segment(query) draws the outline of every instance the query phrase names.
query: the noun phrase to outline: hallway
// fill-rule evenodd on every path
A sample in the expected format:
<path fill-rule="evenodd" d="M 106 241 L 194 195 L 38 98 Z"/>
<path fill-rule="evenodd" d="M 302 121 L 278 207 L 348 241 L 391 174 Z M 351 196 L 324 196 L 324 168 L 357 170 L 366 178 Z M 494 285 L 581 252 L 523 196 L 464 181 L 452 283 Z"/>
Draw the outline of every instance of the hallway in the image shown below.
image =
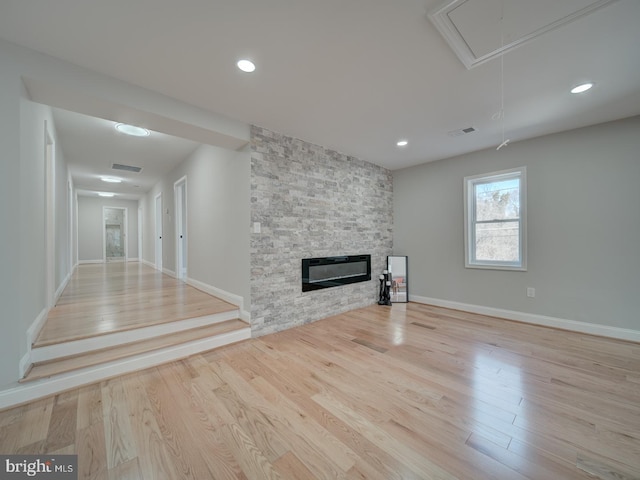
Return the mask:
<path fill-rule="evenodd" d="M 79 265 L 55 306 L 51 310 L 47 319 L 33 346 L 38 347 L 176 321 L 235 310 L 236 306 L 205 293 L 139 262 L 111 262 L 113 263 Z"/>

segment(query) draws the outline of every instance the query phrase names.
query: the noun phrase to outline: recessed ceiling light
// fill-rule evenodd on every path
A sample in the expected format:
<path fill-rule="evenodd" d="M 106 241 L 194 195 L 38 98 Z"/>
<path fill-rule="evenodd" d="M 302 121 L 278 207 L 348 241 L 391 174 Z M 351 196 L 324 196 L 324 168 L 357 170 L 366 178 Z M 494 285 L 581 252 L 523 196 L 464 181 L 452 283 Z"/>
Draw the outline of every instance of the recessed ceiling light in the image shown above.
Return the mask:
<path fill-rule="evenodd" d="M 572 88 L 570 92 L 574 94 L 586 92 L 594 86 L 594 84 L 590 82 L 588 82 L 576 86 Z"/>
<path fill-rule="evenodd" d="M 253 72 L 256 68 L 254 63 L 249 60 L 245 59 L 240 59 L 237 63 L 238 68 L 244 72 L 249 73 Z"/>
<path fill-rule="evenodd" d="M 408 145 L 408 141 L 406 140 L 400 140 L 395 144 L 399 147 L 403 147 Z"/>
<path fill-rule="evenodd" d="M 101 177 L 101 179 L 103 182 L 112 183 L 121 183 L 122 181 L 121 179 L 113 177 Z"/>
<path fill-rule="evenodd" d="M 118 123 L 115 125 L 115 129 L 120 132 L 128 135 L 141 137 L 150 136 L 150 131 L 144 128 L 122 123 Z"/>
<path fill-rule="evenodd" d="M 102 197 L 114 197 L 115 195 L 114 193 L 106 192 L 99 192 L 98 195 Z"/>

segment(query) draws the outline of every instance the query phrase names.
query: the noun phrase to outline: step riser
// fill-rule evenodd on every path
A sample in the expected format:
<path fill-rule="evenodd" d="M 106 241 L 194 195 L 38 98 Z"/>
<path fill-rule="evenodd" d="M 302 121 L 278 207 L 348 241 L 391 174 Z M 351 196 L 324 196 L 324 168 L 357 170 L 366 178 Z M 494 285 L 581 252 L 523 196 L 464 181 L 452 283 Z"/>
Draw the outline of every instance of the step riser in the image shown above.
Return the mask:
<path fill-rule="evenodd" d="M 165 348 L 65 373 L 23 384 L 11 389 L 0 392 L 0 409 L 9 408 L 70 389 L 100 381 L 120 375 L 148 368 L 234 343 L 251 338 L 251 331 L 249 327 L 243 329 L 221 334 L 214 337 L 196 340 Z"/>
<path fill-rule="evenodd" d="M 20 382 L 22 383 L 63 373 L 109 362 L 145 353 L 172 347 L 182 344 L 206 338 L 211 338 L 238 330 L 242 330 L 248 327 L 246 323 L 237 319 L 221 322 L 206 326 L 180 332 L 176 332 L 136 342 L 124 344 L 58 359 L 33 365 L 29 372 Z"/>
<path fill-rule="evenodd" d="M 31 351 L 31 363 L 40 363 L 61 358 L 134 342 L 214 324 L 238 318 L 238 310 L 215 314 L 141 328 L 107 334 L 74 341 L 34 348 Z"/>

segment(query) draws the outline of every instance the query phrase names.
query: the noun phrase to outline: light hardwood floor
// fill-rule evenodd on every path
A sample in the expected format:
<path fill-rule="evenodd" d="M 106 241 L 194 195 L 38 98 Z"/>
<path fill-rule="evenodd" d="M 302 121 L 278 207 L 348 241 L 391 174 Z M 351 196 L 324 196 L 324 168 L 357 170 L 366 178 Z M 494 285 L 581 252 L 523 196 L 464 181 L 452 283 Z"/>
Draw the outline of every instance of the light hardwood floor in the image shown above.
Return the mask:
<path fill-rule="evenodd" d="M 113 263 L 79 265 L 54 308 L 50 311 L 47 319 L 33 346 L 37 347 L 147 326 L 230 311 L 238 308 L 222 300 L 207 294 L 141 263 L 135 262 L 111 262 Z"/>
<path fill-rule="evenodd" d="M 372 306 L 279 333 L 250 340 L 151 369 L 91 385 L 0 413 L 0 453 L 78 453 L 81 479 L 267 479 L 271 478 L 470 479 L 623 479 L 640 478 L 640 345 L 510 322 L 484 316 L 410 303 L 388 307 Z"/>

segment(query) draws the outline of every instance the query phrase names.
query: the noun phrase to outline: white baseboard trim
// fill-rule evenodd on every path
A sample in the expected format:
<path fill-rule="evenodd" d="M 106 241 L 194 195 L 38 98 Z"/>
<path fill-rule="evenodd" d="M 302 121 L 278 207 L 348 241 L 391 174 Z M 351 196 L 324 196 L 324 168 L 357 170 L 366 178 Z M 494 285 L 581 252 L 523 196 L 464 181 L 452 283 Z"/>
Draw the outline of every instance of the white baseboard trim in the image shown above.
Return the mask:
<path fill-rule="evenodd" d="M 105 263 L 103 259 L 96 259 L 94 260 L 82 260 L 78 261 L 78 264 L 82 265 L 83 264 L 100 264 Z"/>
<path fill-rule="evenodd" d="M 73 273 L 73 271 L 69 272 L 56 291 L 54 295 L 54 300 L 53 304 L 55 305 L 62 294 L 67 285 L 70 280 Z"/>
<path fill-rule="evenodd" d="M 31 354 L 31 349 L 29 349 L 21 358 L 19 363 L 19 367 L 18 378 L 22 379 L 26 374 L 33 362 L 32 363 Z"/>
<path fill-rule="evenodd" d="M 247 314 L 249 313 L 243 310 L 244 299 L 240 296 L 223 290 L 188 277 L 185 282 L 197 289 L 214 296 L 234 305 L 238 306 L 242 313 Z M 240 318 L 246 321 L 248 319 Z"/>
<path fill-rule="evenodd" d="M 121 359 L 44 379 L 18 385 L 0 392 L 0 409 L 12 407 L 67 390 L 124 374 L 155 366 L 226 345 L 251 338 L 249 327 L 241 330 L 230 332 L 213 337 L 193 341 L 159 350 Z"/>
<path fill-rule="evenodd" d="M 28 347 L 30 348 L 40 332 L 46 321 L 48 314 L 49 310 L 46 308 L 44 308 L 35 319 L 27 330 L 27 339 Z"/>
<path fill-rule="evenodd" d="M 44 325 L 48 316 L 49 310 L 48 308 L 44 308 L 33 321 L 27 330 L 26 335 L 26 352 L 19 361 L 19 378 L 23 378 L 33 361 L 32 356 L 32 346 Z M 78 265 L 76 262 L 55 293 L 53 305 L 55 305 L 69 282 Z"/>
<path fill-rule="evenodd" d="M 176 273 L 172 270 L 165 268 L 163 268 L 162 271 L 162 273 L 172 277 L 173 278 L 177 278 Z"/>
<path fill-rule="evenodd" d="M 127 258 L 127 262 L 137 262 L 140 260 L 136 257 L 134 258 Z"/>
<path fill-rule="evenodd" d="M 141 263 L 145 265 L 155 269 L 155 264 L 151 262 L 144 259 L 140 261 L 142 262 Z"/>
<path fill-rule="evenodd" d="M 250 324 L 251 322 L 251 316 L 250 312 L 242 309 L 240 311 L 239 318 L 244 321 Z"/>
<path fill-rule="evenodd" d="M 640 331 L 584 322 L 502 309 L 433 298 L 411 295 L 409 300 L 414 302 L 459 310 L 512 320 L 525 323 L 549 327 L 599 336 L 635 342 L 640 342 Z"/>
<path fill-rule="evenodd" d="M 31 350 L 31 362 L 35 363 L 73 355 L 81 354 L 86 352 L 147 339 L 155 337 L 218 323 L 238 318 L 238 310 L 231 311 L 156 325 L 97 336 L 89 338 L 35 348 Z"/>
<path fill-rule="evenodd" d="M 44 308 L 33 321 L 26 332 L 26 352 L 20 360 L 19 367 L 18 378 L 22 378 L 25 374 L 30 366 L 33 362 L 32 357 L 32 345 L 47 319 L 49 310 L 48 308 Z"/>

